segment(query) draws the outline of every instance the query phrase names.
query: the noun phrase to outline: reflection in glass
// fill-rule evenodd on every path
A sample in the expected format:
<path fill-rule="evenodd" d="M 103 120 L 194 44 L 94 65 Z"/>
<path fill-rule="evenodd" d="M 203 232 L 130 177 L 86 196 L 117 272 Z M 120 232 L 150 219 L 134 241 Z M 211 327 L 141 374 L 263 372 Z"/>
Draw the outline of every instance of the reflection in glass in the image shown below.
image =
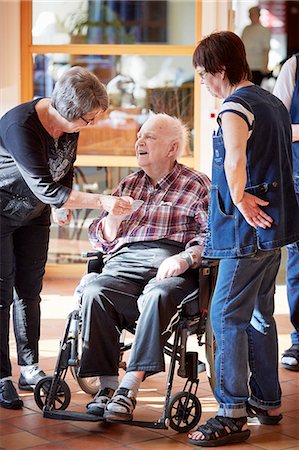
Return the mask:
<path fill-rule="evenodd" d="M 92 125 L 81 130 L 78 146 L 78 154 L 91 155 L 117 155 L 121 156 L 134 155 L 134 146 L 137 132 L 148 116 L 149 112 L 164 112 L 181 118 L 184 123 L 192 130 L 194 126 L 194 92 L 192 63 L 189 56 L 169 56 L 125 55 L 112 57 L 110 69 L 101 60 L 93 61 L 93 55 L 77 56 L 73 55 L 72 63 L 86 67 L 98 76 L 101 81 L 105 80 L 110 99 L 110 106 L 107 112 L 97 121 Z M 70 61 L 65 62 L 69 55 L 48 55 L 34 55 L 34 88 L 35 96 L 50 96 L 55 82 L 63 72 L 70 67 Z M 185 150 L 184 156 L 192 154 L 192 143 Z"/>
<path fill-rule="evenodd" d="M 91 246 L 88 239 L 88 228 L 92 220 L 99 216 L 99 211 L 93 210 L 78 209 L 73 211 L 70 226 L 62 226 L 52 223 L 48 257 L 48 263 L 80 263 L 84 262 L 81 256 L 81 252 L 91 250 Z M 73 188 L 85 192 L 110 194 L 118 184 L 121 179 L 136 170 L 136 168 L 122 168 L 116 167 L 112 168 L 100 167 L 75 167 L 74 180 Z"/>
<path fill-rule="evenodd" d="M 195 0 L 69 0 L 65 2 L 54 0 L 41 1 L 32 0 L 33 26 L 32 35 L 34 44 L 65 44 L 69 43 L 112 44 L 134 44 L 141 43 L 187 45 L 195 45 Z M 188 27 L 182 26 L 182 16 L 184 19 L 184 23 L 188 23 Z"/>

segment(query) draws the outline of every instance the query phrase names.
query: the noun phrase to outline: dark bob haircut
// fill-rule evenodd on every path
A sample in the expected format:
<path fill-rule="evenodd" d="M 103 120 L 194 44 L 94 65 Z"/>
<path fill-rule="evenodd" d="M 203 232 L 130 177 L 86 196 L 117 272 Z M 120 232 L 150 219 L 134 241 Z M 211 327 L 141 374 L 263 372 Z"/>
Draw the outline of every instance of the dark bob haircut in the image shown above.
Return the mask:
<path fill-rule="evenodd" d="M 193 64 L 195 68 L 199 66 L 204 68 L 205 71 L 214 75 L 220 72 L 224 69 L 231 85 L 235 85 L 244 79 L 251 79 L 251 72 L 247 62 L 245 48 L 243 42 L 234 32 L 227 31 L 213 33 L 201 40 L 197 46 L 193 54 Z"/>

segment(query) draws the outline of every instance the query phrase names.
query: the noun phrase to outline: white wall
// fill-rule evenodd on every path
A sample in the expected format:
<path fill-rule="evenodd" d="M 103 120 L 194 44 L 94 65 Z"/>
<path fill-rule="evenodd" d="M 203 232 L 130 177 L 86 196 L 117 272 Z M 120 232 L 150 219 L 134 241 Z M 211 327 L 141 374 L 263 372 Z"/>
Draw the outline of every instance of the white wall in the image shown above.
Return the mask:
<path fill-rule="evenodd" d="M 201 85 L 200 89 L 201 95 L 201 112 L 200 135 L 200 152 L 199 169 L 211 177 L 211 165 L 213 152 L 212 149 L 212 134 L 214 129 L 217 128 L 214 116 L 217 114 L 221 102 L 215 98 L 208 92 L 204 85 Z M 205 36 L 213 32 L 229 29 L 231 20 L 232 9 L 230 0 L 213 1 L 209 0 L 203 0 L 202 9 L 202 35 Z"/>
<path fill-rule="evenodd" d="M 1 66 L 0 75 L 0 116 L 20 102 L 20 11 L 19 0 L 0 0 L 0 62 Z"/>

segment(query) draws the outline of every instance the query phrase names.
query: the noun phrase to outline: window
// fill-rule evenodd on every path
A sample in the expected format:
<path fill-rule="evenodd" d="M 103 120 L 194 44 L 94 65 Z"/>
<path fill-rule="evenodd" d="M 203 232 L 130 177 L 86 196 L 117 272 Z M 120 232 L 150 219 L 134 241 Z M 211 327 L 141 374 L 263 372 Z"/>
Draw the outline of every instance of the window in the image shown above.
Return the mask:
<path fill-rule="evenodd" d="M 21 3 L 22 44 L 21 51 L 22 83 L 21 88 L 22 102 L 40 96 L 50 96 L 55 82 L 63 71 L 74 65 L 82 65 L 95 73 L 106 85 L 111 101 L 110 108 L 97 125 L 81 131 L 78 149 L 76 176 L 77 187 L 94 192 L 110 192 L 120 179 L 136 167 L 134 144 L 137 131 L 147 117 L 149 110 L 177 115 L 190 127 L 192 138 L 182 157 L 182 162 L 192 167 L 199 167 L 198 140 L 199 102 L 194 102 L 194 96 L 198 97 L 199 89 L 194 83 L 194 73 L 192 65 L 192 53 L 200 35 L 201 2 L 197 0 L 155 0 L 117 1 L 71 0 L 67 2 L 52 0 L 43 2 L 32 0 Z M 58 229 L 52 226 L 49 260 L 55 262 L 80 262 L 80 253 L 87 244 L 87 228 L 95 212 L 76 211 L 70 229 Z M 63 254 L 58 257 L 58 250 L 64 249 Z M 57 246 L 56 238 L 61 240 Z"/>

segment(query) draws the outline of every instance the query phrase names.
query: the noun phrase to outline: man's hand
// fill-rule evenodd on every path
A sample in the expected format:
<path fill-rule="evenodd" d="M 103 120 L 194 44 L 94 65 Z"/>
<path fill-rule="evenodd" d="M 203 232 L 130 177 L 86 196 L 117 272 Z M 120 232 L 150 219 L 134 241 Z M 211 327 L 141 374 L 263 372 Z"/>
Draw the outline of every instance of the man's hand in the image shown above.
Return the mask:
<path fill-rule="evenodd" d="M 132 208 L 132 204 L 134 200 L 132 197 L 127 196 L 119 197 L 107 195 L 101 195 L 101 204 L 102 208 L 108 212 L 113 215 L 123 215 L 123 216 L 131 214 L 135 210 Z"/>
<path fill-rule="evenodd" d="M 128 196 L 124 196 L 120 198 L 116 197 L 104 196 L 107 197 L 122 200 L 128 202 L 129 207 L 123 208 L 121 205 L 119 211 L 125 211 L 123 212 L 116 213 L 111 212 L 103 219 L 102 224 L 103 236 L 108 242 L 112 242 L 116 238 L 118 230 L 123 220 L 124 220 L 137 208 L 134 208 L 134 199 Z"/>
<path fill-rule="evenodd" d="M 243 197 L 240 202 L 235 205 L 239 210 L 244 217 L 248 224 L 255 228 L 260 227 L 264 229 L 269 228 L 272 226 L 273 219 L 259 207 L 261 206 L 266 206 L 270 203 L 263 200 L 251 194 L 245 192 Z"/>
<path fill-rule="evenodd" d="M 189 267 L 189 266 L 188 262 L 181 257 L 180 254 L 166 258 L 163 262 L 162 262 L 158 269 L 158 271 L 156 277 L 157 280 L 161 280 L 163 279 L 172 277 L 177 276 L 185 272 Z"/>
<path fill-rule="evenodd" d="M 68 209 L 61 208 L 57 209 L 55 208 L 51 208 L 52 210 L 52 216 L 54 223 L 58 224 L 60 226 L 68 225 L 70 223 L 72 216 L 72 211 Z"/>

